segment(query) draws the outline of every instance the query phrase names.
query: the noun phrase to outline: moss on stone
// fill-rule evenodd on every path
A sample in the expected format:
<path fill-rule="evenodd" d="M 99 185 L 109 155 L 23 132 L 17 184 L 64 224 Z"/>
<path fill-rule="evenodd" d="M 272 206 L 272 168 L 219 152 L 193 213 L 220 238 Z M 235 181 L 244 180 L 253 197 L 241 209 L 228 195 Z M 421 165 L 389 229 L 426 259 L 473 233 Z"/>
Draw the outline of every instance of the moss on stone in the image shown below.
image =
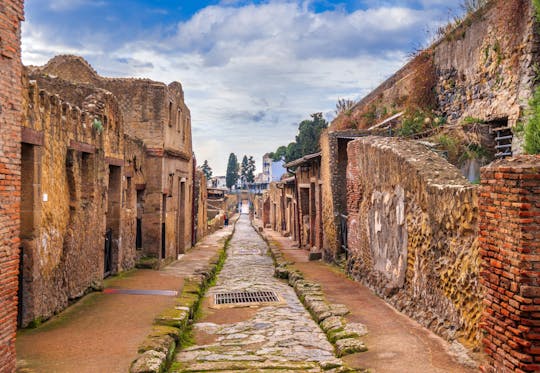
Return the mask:
<path fill-rule="evenodd" d="M 172 327 L 181 328 L 185 327 L 189 320 L 189 315 L 187 311 L 183 310 L 179 310 L 175 308 L 168 308 L 156 317 L 154 321 L 156 325 L 168 326 Z"/>

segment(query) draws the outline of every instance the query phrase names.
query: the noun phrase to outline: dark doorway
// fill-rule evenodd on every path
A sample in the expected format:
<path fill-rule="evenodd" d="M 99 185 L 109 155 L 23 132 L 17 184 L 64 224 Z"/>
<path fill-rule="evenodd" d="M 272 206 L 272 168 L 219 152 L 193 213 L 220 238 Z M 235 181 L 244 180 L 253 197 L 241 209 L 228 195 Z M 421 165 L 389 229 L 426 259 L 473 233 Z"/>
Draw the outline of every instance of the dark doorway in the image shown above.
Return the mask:
<path fill-rule="evenodd" d="M 137 194 L 136 199 L 137 197 L 136 206 L 137 210 L 136 225 L 136 249 L 142 249 L 143 247 L 142 231 L 143 227 L 142 227 L 143 205 L 143 197 L 144 191 L 140 190 L 137 190 Z"/>
<path fill-rule="evenodd" d="M 111 228 L 107 228 L 105 235 L 104 250 L 104 277 L 108 277 L 111 273 L 112 271 L 112 250 L 113 232 Z"/>
<path fill-rule="evenodd" d="M 31 252 L 26 252 L 25 247 L 28 247 L 28 243 L 34 239 L 35 219 L 36 214 L 39 214 L 39 209 L 36 202 L 36 197 L 39 191 L 37 181 L 36 147 L 30 144 L 22 143 L 21 146 L 21 195 L 20 218 L 20 237 L 21 243 L 19 256 L 18 293 L 18 314 L 17 318 L 18 326 L 22 327 L 24 318 L 25 306 L 25 295 L 28 296 L 27 280 L 29 276 L 24 266 L 26 264 L 24 260 L 25 255 L 31 254 Z"/>
<path fill-rule="evenodd" d="M 121 167 L 115 166 L 109 166 L 108 202 L 108 205 L 106 217 L 106 229 L 104 247 L 104 278 L 114 273 L 115 263 L 118 259 L 118 246 L 120 227 L 120 221 L 121 199 L 122 194 L 121 185 Z"/>
<path fill-rule="evenodd" d="M 185 253 L 185 215 L 186 217 L 185 200 L 186 197 L 185 192 L 185 182 L 180 179 L 179 182 L 178 203 L 177 220 L 178 225 L 177 230 L 178 234 L 177 241 L 177 255 Z"/>
<path fill-rule="evenodd" d="M 166 216 L 167 200 L 167 196 L 163 194 L 162 205 L 162 216 L 161 237 L 161 257 L 162 259 L 166 258 Z"/>

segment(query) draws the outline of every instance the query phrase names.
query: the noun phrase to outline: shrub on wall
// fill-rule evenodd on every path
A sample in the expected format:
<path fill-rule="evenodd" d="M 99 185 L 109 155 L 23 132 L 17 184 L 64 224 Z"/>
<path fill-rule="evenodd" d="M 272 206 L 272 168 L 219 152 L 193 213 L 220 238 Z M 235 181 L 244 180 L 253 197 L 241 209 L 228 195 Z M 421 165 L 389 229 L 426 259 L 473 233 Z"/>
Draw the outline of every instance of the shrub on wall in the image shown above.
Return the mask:
<path fill-rule="evenodd" d="M 524 147 L 525 151 L 529 154 L 540 154 L 540 86 L 536 88 L 536 89 L 529 103 L 530 117 L 528 122 L 524 130 Z M 540 0 L 535 0 L 535 3 L 540 1 Z"/>

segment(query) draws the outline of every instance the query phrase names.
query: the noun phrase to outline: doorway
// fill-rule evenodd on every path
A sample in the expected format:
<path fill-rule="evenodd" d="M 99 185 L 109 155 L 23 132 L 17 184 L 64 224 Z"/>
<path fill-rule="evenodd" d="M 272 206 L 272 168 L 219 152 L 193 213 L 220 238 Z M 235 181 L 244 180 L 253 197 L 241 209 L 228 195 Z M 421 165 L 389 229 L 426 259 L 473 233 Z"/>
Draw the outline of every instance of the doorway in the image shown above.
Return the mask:
<path fill-rule="evenodd" d="M 177 255 L 185 253 L 185 219 L 186 213 L 185 204 L 186 192 L 185 181 L 182 181 L 182 179 L 179 179 L 178 202 L 177 222 L 178 222 L 177 230 L 178 234 L 177 241 Z"/>
<path fill-rule="evenodd" d="M 18 326 L 22 328 L 24 319 L 25 307 L 24 298 L 28 291 L 26 284 L 26 280 L 28 279 L 28 275 L 25 270 L 25 264 L 24 257 L 30 254 L 26 250 L 27 243 L 34 239 L 35 219 L 35 215 L 38 211 L 35 198 L 37 194 L 36 171 L 36 147 L 30 144 L 22 143 L 21 146 L 21 195 L 20 218 L 20 238 L 21 242 L 19 254 L 18 294 L 18 311 L 17 318 Z"/>
<path fill-rule="evenodd" d="M 121 192 L 121 167 L 109 165 L 109 172 L 108 195 L 108 202 L 106 218 L 106 229 L 104 247 L 104 278 L 114 273 L 115 262 L 118 258 L 119 247 L 118 247 L 120 228 Z"/>
<path fill-rule="evenodd" d="M 166 219 L 167 199 L 167 195 L 164 194 L 162 197 L 162 214 L 161 235 L 161 257 L 162 259 L 166 258 Z"/>

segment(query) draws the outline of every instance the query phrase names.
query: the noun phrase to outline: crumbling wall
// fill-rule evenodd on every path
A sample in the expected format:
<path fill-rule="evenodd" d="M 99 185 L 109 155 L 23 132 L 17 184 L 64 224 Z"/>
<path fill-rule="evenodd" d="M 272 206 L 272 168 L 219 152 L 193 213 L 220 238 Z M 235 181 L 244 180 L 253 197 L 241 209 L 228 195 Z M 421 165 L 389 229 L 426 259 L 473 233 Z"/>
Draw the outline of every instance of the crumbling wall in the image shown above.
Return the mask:
<path fill-rule="evenodd" d="M 456 339 L 470 347 L 479 347 L 479 319 L 482 309 L 482 293 L 479 284 L 479 267 L 477 237 L 478 221 L 477 187 L 469 184 L 456 169 L 435 153 L 419 144 L 402 140 L 376 137 L 366 137 L 348 143 L 347 189 L 349 258 L 346 269 L 350 275 L 366 284 L 395 307 L 448 340 Z"/>
<path fill-rule="evenodd" d="M 207 180 L 205 175 L 202 171 L 198 170 L 195 172 L 194 185 L 194 201 L 196 221 L 196 241 L 199 241 L 207 235 L 208 216 L 207 211 Z"/>
<path fill-rule="evenodd" d="M 363 99 L 349 111 L 338 116 L 331 126 L 332 131 L 350 128 L 368 128 L 400 111 L 414 111 L 419 109 L 433 112 L 437 116 L 445 117 L 449 124 L 462 124 L 468 117 L 486 121 L 508 119 L 509 126 L 514 126 L 521 117 L 531 94 L 536 74 L 535 62 L 538 56 L 534 12 L 531 0 L 494 0 L 477 13 L 469 15 L 461 24 L 417 56 Z"/>
<path fill-rule="evenodd" d="M 184 101 L 183 89 L 179 82 L 174 82 L 168 85 L 147 79 L 117 78 L 102 78 L 82 57 L 67 55 L 54 57 L 44 67 L 33 67 L 34 72 L 56 76 L 79 84 L 87 83 L 111 92 L 118 100 L 125 123 L 125 134 L 143 142 L 147 153 L 146 158 L 147 181 L 144 193 L 143 220 L 143 254 L 159 258 L 174 258 L 192 245 L 193 221 L 193 167 L 190 111 Z M 161 234 L 165 224 L 165 235 Z"/>
<path fill-rule="evenodd" d="M 104 276 L 104 237 L 107 224 L 107 215 L 115 214 L 117 221 L 122 219 L 122 209 L 116 207 L 114 212 L 108 209 L 110 164 L 120 168 L 123 163 L 124 152 L 123 120 L 116 99 L 108 92 L 87 86 L 79 86 L 57 79 L 37 76 L 35 80 L 26 83 L 28 88 L 25 93 L 26 109 L 23 124 L 23 189 L 28 212 L 22 215 L 21 230 L 23 252 L 22 315 L 22 325 L 48 318 L 66 307 L 71 299 L 80 297 L 90 288 L 99 285 Z M 110 268 L 112 273 L 128 268 L 133 264 L 134 248 L 123 245 L 120 228 L 114 232 Z M 61 98 L 68 97 L 81 106 L 74 106 Z M 122 191 L 122 185 L 117 185 L 118 200 Z M 51 92 L 40 88 L 47 87 Z M 102 125 L 96 126 L 96 120 Z"/>
<path fill-rule="evenodd" d="M 23 19 L 23 0 L 3 0 L 0 6 L 0 70 L 0 196 L 1 203 L 0 214 L 0 354 L 0 372 L 10 373 L 15 371 L 15 336 L 17 324 L 17 293 L 18 283 L 17 278 L 19 263 L 19 226 L 21 179 L 20 175 L 21 163 L 20 127 L 22 118 L 22 73 L 20 41 L 20 24 Z"/>

